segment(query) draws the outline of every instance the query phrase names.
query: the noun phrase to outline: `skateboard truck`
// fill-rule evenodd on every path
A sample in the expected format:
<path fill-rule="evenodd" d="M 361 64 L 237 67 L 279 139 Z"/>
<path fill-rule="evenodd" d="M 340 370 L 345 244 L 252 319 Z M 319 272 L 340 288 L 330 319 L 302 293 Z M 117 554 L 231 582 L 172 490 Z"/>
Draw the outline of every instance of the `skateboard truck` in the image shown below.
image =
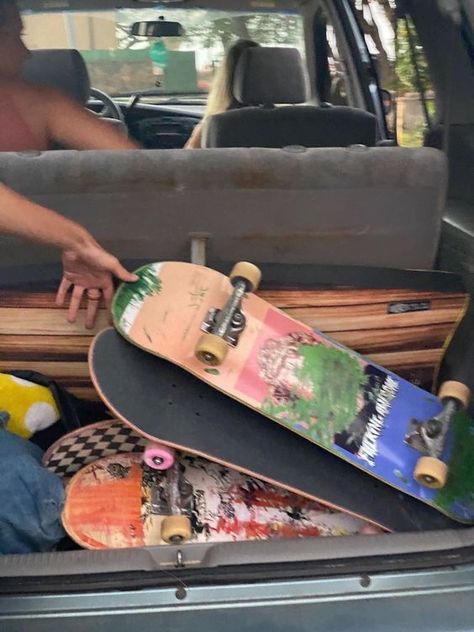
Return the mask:
<path fill-rule="evenodd" d="M 168 502 L 171 514 L 165 517 L 161 525 L 161 538 L 169 544 L 180 545 L 191 539 L 192 535 L 191 523 L 188 517 L 182 514 L 180 487 L 180 478 L 179 463 L 175 462 L 166 472 L 167 482 Z"/>
<path fill-rule="evenodd" d="M 147 455 L 148 450 L 157 453 L 158 449 L 155 445 L 151 445 L 146 448 L 144 458 L 146 464 L 151 459 L 150 468 L 163 471 L 166 478 L 166 503 L 169 509 L 170 515 L 164 517 L 161 523 L 161 539 L 169 544 L 183 544 L 192 538 L 191 522 L 187 516 L 183 515 L 181 504 L 181 497 L 179 485 L 180 479 L 179 463 L 174 460 L 174 452 L 171 457 L 171 462 L 166 455 L 162 463 L 157 463 L 161 457 L 155 455 L 154 459 Z M 163 513 L 163 502 L 159 495 L 158 489 L 154 487 L 152 495 L 151 502 L 152 513 L 159 515 Z M 166 449 L 163 445 L 160 449 Z"/>
<path fill-rule="evenodd" d="M 242 301 L 246 294 L 257 290 L 261 277 L 261 271 L 254 265 L 247 262 L 239 262 L 234 266 L 229 277 L 234 289 L 226 304 L 222 309 L 212 308 L 208 311 L 206 319 L 201 326 L 201 330 L 206 333 L 200 338 L 195 350 L 196 357 L 204 364 L 211 366 L 219 366 L 225 359 L 229 346 L 236 347 L 239 339 L 246 326 L 246 319 L 242 309 Z"/>
<path fill-rule="evenodd" d="M 468 407 L 470 398 L 469 388 L 460 382 L 452 381 L 442 383 L 438 396 L 443 406 L 442 411 L 436 416 L 424 422 L 419 425 L 418 434 L 422 444 L 424 455 L 417 462 L 414 472 L 414 478 L 422 486 L 434 489 L 439 489 L 445 486 L 448 473 L 448 466 L 440 459 L 444 447 L 446 435 L 456 412 Z"/>
<path fill-rule="evenodd" d="M 161 525 L 161 538 L 166 542 L 172 544 L 181 544 L 192 538 L 192 533 L 190 521 L 188 517 L 182 514 L 181 507 L 181 499 L 179 487 L 179 482 L 180 478 L 179 467 L 175 460 L 175 451 L 167 446 L 157 443 L 150 443 L 146 446 L 143 458 L 144 462 L 152 469 L 160 471 L 166 471 L 168 495 L 168 504 L 170 509 L 171 515 L 165 517 Z M 160 502 L 153 502 L 155 511 L 159 512 Z"/>

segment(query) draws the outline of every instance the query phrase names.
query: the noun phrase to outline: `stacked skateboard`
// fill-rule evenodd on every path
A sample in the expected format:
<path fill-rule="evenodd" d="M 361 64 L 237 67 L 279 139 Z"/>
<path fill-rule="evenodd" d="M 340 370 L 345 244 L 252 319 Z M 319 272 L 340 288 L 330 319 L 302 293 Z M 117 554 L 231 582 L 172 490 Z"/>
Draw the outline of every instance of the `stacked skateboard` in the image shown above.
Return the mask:
<path fill-rule="evenodd" d="M 211 269 L 186 263 L 168 262 L 146 266 L 138 271 L 139 282 L 121 285 L 114 300 L 113 313 L 115 329 L 100 333 L 91 347 L 89 361 L 94 386 L 115 416 L 137 433 L 159 444 L 146 447 L 144 460 L 136 455 L 128 465 L 111 469 L 115 472 L 130 472 L 133 488 L 141 480 L 142 497 L 154 496 L 143 481 L 156 471 L 168 473 L 151 476 L 157 489 L 176 489 L 165 501 L 176 532 L 169 537 L 168 525 L 160 527 L 169 541 L 190 539 L 193 532 L 190 509 L 175 501 L 185 480 L 194 488 L 194 473 L 208 457 L 211 479 L 221 467 L 241 472 L 241 489 L 257 476 L 260 485 L 279 486 L 280 501 L 285 493 L 297 493 L 301 502 L 320 502 L 390 530 L 451 527 L 450 519 L 466 523 L 474 522 L 474 485 L 468 464 L 474 448 L 473 424 L 464 412 L 469 400 L 469 390 L 460 382 L 446 382 L 435 397 L 297 321 L 253 294 L 259 282 L 259 270 L 250 264 L 237 264 L 229 278 Z M 68 508 L 81 506 L 81 496 L 96 479 L 110 486 L 110 462 L 102 469 L 92 466 L 81 474 L 87 482 L 69 484 Z M 119 479 L 127 490 L 128 475 Z M 158 505 L 152 497 L 148 506 Z M 66 513 L 67 523 L 73 514 Z"/>
<path fill-rule="evenodd" d="M 82 547 L 94 549 L 134 547 L 189 542 L 197 543 L 346 535 L 375 532 L 369 524 L 346 513 L 333 511 L 326 506 L 205 459 L 172 451 L 163 446 L 150 444 L 129 426 L 117 420 L 109 420 L 86 426 L 67 435 L 51 446 L 44 456 L 43 464 L 67 482 L 67 499 L 62 522 L 72 538 Z"/>

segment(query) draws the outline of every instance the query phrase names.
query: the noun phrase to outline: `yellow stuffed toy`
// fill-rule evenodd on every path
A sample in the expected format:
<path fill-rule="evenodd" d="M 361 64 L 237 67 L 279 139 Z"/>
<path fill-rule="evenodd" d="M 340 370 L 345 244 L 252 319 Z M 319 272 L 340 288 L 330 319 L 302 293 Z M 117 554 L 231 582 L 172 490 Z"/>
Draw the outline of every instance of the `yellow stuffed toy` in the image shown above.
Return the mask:
<path fill-rule="evenodd" d="M 60 412 L 51 391 L 46 387 L 31 382 L 8 374 L 0 373 L 0 417 L 6 422 L 5 426 L 7 430 L 27 439 L 31 437 L 34 433 L 50 426 L 60 419 Z"/>

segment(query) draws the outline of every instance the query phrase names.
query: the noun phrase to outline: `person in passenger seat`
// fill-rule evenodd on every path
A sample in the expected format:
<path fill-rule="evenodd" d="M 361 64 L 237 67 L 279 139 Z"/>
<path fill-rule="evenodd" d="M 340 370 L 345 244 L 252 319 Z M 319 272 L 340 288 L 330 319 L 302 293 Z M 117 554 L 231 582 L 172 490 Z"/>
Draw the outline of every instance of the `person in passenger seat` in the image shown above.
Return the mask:
<path fill-rule="evenodd" d="M 184 148 L 187 149 L 195 149 L 201 147 L 202 133 L 203 125 L 208 117 L 240 106 L 233 96 L 233 84 L 235 71 L 239 60 L 243 52 L 249 48 L 256 47 L 260 45 L 252 40 L 244 39 L 240 39 L 229 47 L 213 81 L 208 97 L 207 105 L 203 119 L 194 129 Z"/>
<path fill-rule="evenodd" d="M 0 0 L 0 151 L 46 150 L 56 145 L 74 149 L 135 149 L 140 146 L 56 89 L 28 85 L 21 78 L 23 66 L 29 56 L 29 52 L 22 39 L 23 24 L 15 0 Z"/>

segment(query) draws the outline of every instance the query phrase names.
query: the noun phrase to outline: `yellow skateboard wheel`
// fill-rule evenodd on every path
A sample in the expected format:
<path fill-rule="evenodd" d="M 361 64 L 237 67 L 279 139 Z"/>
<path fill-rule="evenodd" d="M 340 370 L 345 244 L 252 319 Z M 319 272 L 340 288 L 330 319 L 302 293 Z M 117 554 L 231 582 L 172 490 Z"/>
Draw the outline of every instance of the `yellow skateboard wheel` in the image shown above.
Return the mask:
<path fill-rule="evenodd" d="M 470 389 L 464 384 L 460 382 L 456 381 L 447 381 L 442 383 L 438 393 L 438 397 L 441 401 L 446 398 L 454 398 L 461 402 L 462 406 L 466 409 L 469 405 L 470 401 Z"/>
<path fill-rule="evenodd" d="M 421 485 L 433 489 L 442 489 L 446 483 L 448 472 L 448 466 L 442 461 L 434 457 L 424 456 L 419 459 L 416 465 L 414 473 L 414 479 Z"/>
<path fill-rule="evenodd" d="M 182 544 L 191 539 L 192 535 L 192 530 L 190 520 L 186 516 L 180 515 L 172 515 L 164 518 L 161 527 L 161 537 L 164 542 L 171 544 Z"/>
<path fill-rule="evenodd" d="M 246 262 L 237 262 L 234 266 L 229 276 L 232 285 L 237 280 L 241 280 L 245 281 L 247 286 L 246 291 L 249 292 L 254 292 L 258 288 L 262 275 L 260 269 L 252 263 Z"/>
<path fill-rule="evenodd" d="M 228 350 L 228 344 L 220 337 L 214 334 L 206 333 L 201 336 L 201 337 L 197 345 L 196 344 L 195 354 L 198 360 L 207 365 L 212 366 L 217 366 L 222 364 L 226 357 Z"/>

